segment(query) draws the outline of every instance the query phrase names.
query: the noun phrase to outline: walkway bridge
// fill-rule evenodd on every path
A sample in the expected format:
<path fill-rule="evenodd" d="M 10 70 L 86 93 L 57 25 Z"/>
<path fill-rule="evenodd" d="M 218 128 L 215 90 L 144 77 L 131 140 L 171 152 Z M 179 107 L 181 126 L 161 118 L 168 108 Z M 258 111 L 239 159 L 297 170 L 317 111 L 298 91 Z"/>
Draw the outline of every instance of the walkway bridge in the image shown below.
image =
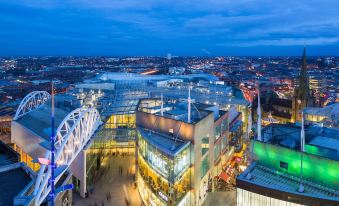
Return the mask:
<path fill-rule="evenodd" d="M 100 125 L 102 124 L 98 110 L 94 108 L 78 108 L 68 114 L 57 128 L 55 134 L 55 161 L 57 166 L 55 170 L 55 185 L 60 180 L 79 153 L 84 148 Z M 34 188 L 27 188 L 28 192 L 21 192 L 27 196 L 25 197 L 17 197 L 21 199 L 26 198 L 25 205 L 33 205 L 37 206 L 42 204 L 45 201 L 51 190 L 50 180 L 51 178 L 51 167 L 46 165 L 41 165 L 40 169 L 35 180 Z M 46 91 L 36 91 L 35 92 L 29 93 L 22 101 L 13 120 L 16 120 L 28 113 L 44 105 L 51 97 Z M 44 158 L 51 159 L 51 151 L 47 150 Z"/>

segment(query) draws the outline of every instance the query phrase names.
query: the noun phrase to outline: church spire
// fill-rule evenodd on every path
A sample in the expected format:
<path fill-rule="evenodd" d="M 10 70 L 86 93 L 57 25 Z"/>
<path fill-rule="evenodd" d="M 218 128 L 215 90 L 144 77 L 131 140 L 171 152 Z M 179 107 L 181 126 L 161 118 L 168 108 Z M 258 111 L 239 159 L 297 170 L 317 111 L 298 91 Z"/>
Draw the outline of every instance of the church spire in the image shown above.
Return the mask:
<path fill-rule="evenodd" d="M 310 94 L 309 82 L 309 78 L 307 72 L 306 50 L 304 46 L 302 61 L 301 62 L 301 66 L 299 78 L 299 86 L 295 88 L 293 101 L 292 112 L 293 116 L 292 117 L 292 122 L 296 122 L 301 120 L 301 111 L 311 103 L 312 105 L 312 100 Z"/>
<path fill-rule="evenodd" d="M 302 60 L 301 64 L 301 68 L 299 78 L 299 86 L 296 90 L 295 94 L 296 98 L 302 101 L 307 101 L 309 96 L 309 80 L 307 72 L 307 68 L 306 51 L 306 47 L 304 47 Z"/>

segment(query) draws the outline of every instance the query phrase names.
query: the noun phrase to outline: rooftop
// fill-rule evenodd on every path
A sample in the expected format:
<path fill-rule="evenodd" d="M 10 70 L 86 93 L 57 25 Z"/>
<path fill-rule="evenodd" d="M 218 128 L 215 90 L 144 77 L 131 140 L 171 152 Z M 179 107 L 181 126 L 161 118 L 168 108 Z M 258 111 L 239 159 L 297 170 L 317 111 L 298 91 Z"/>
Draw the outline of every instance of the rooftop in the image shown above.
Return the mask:
<path fill-rule="evenodd" d="M 103 81 L 120 82 L 124 82 L 128 81 L 133 82 L 143 81 L 156 80 L 163 80 L 168 79 L 168 77 L 164 75 L 143 75 L 135 73 L 114 72 L 113 72 L 106 72 L 102 74 L 101 74 L 96 77 L 96 79 Z"/>
<path fill-rule="evenodd" d="M 40 107 L 28 113 L 22 117 L 17 120 L 17 122 L 37 135 L 43 139 L 48 140 L 48 142 L 51 134 L 51 103 L 49 100 L 47 103 Z M 62 109 L 55 107 L 55 129 L 60 125 L 63 120 L 63 119 L 70 113 Z"/>
<path fill-rule="evenodd" d="M 181 139 L 170 136 L 167 136 L 151 131 L 142 128 L 138 128 L 138 130 L 140 134 L 147 142 L 171 157 L 173 157 L 188 146 L 190 143 L 189 141 L 185 141 Z"/>
<path fill-rule="evenodd" d="M 317 136 L 309 142 L 309 144 L 319 146 L 325 148 L 329 148 L 335 150 L 339 150 L 339 139 L 332 138 L 321 136 Z"/>
<path fill-rule="evenodd" d="M 330 200 L 339 201 L 339 190 L 332 189 L 322 185 L 317 184 L 308 180 L 303 180 L 304 192 L 302 193 L 297 192 L 300 182 L 300 178 L 298 177 L 269 168 L 255 162 L 250 165 L 243 173 L 239 175 L 237 179 L 253 184 L 257 185 L 271 189 L 278 190 L 290 193 L 312 197 L 326 199 Z"/>
<path fill-rule="evenodd" d="M 18 155 L 15 151 L 10 148 L 5 144 L 0 141 L 0 167 L 3 166 L 11 164 L 18 162 Z"/>
<path fill-rule="evenodd" d="M 218 78 L 212 75 L 204 73 L 193 74 L 187 75 L 169 76 L 171 75 L 145 75 L 134 73 L 114 72 L 106 72 L 102 74 L 101 74 L 96 77 L 97 80 L 106 81 L 117 82 L 121 83 L 125 81 L 135 82 L 142 81 L 159 81 L 173 79 L 182 79 L 190 81 L 197 80 L 213 81 L 217 81 L 219 79 Z"/>
<path fill-rule="evenodd" d="M 321 116 L 330 117 L 332 116 L 337 118 L 338 121 L 339 119 L 339 103 L 337 103 L 321 108 L 311 107 L 307 107 L 304 109 L 304 113 L 306 114 L 313 115 Z"/>
<path fill-rule="evenodd" d="M 173 119 L 184 122 L 188 122 L 188 106 L 187 102 L 181 101 L 172 102 L 172 101 L 167 102 L 169 101 L 164 100 L 164 109 L 163 116 L 168 118 Z M 204 118 L 208 115 L 213 112 L 217 112 L 217 115 L 219 115 L 219 111 L 218 107 L 214 105 L 210 105 L 199 103 L 191 103 L 191 123 L 193 124 L 200 121 L 200 120 Z M 159 99 L 141 99 L 139 105 L 139 109 L 137 110 L 142 111 L 148 113 L 159 115 L 161 115 L 160 106 L 161 108 L 161 100 Z M 212 107 L 216 107 L 218 109 L 213 109 Z"/>
<path fill-rule="evenodd" d="M 0 173 L 0 186 L 1 184 L 0 191 L 0 205 L 13 205 L 13 201 L 14 197 L 18 195 L 29 183 L 31 179 L 28 174 L 27 175 L 21 167 L 16 169 Z"/>
<path fill-rule="evenodd" d="M 300 145 L 300 138 L 301 126 L 294 124 L 270 124 L 263 129 L 263 133 L 264 141 L 269 143 L 289 147 L 293 149 L 299 149 Z M 338 150 L 339 146 L 338 144 L 339 140 L 339 130 L 334 128 L 321 127 L 314 125 L 305 125 L 305 140 L 306 144 L 313 142 L 314 145 L 325 145 L 330 143 L 336 145 Z M 294 142 L 295 147 L 292 147 L 292 145 L 286 145 L 282 144 L 282 141 Z"/>

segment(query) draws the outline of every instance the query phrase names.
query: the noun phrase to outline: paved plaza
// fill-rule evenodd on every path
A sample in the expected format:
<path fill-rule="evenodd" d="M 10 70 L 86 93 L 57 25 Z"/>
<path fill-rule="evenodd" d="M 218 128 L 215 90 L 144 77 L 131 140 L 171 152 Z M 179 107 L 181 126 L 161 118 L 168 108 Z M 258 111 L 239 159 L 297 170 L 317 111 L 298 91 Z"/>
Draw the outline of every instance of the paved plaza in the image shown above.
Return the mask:
<path fill-rule="evenodd" d="M 94 185 L 93 192 L 89 194 L 88 198 L 84 199 L 77 194 L 73 192 L 73 202 L 77 205 L 82 206 L 89 205 L 93 206 L 95 205 L 99 206 L 102 205 L 123 206 L 127 205 L 125 201 L 127 197 L 130 198 L 130 206 L 138 206 L 142 205 L 140 197 L 138 192 L 133 183 L 133 176 L 135 172 L 135 158 L 134 154 L 129 156 L 121 157 L 107 157 L 104 161 L 102 170 L 104 171 L 100 177 L 98 177 Z M 109 202 L 107 199 L 107 195 L 108 191 L 111 195 L 111 199 Z M 125 192 L 124 186 L 127 190 Z"/>
<path fill-rule="evenodd" d="M 220 192 L 208 193 L 208 195 L 203 205 L 204 206 L 236 206 L 236 191 L 229 191 L 225 192 Z"/>
<path fill-rule="evenodd" d="M 102 205 L 113 206 L 126 206 L 125 198 L 130 198 L 131 206 L 138 206 L 142 205 L 141 199 L 139 194 L 136 188 L 134 188 L 133 181 L 133 176 L 135 172 L 135 156 L 131 155 L 130 156 L 120 157 L 115 157 L 111 156 L 106 158 L 103 163 L 103 172 L 100 178 L 98 177 L 95 184 L 94 183 L 93 193 L 88 195 L 90 196 L 85 199 L 81 198 L 77 193 L 73 193 L 73 199 L 74 205 L 79 206 L 98 206 Z M 228 191 L 226 192 L 220 192 L 208 193 L 207 198 L 202 206 L 236 206 L 236 191 Z M 110 192 L 111 196 L 111 200 L 107 202 L 107 193 Z M 126 188 L 126 193 L 124 190 L 124 184 Z"/>

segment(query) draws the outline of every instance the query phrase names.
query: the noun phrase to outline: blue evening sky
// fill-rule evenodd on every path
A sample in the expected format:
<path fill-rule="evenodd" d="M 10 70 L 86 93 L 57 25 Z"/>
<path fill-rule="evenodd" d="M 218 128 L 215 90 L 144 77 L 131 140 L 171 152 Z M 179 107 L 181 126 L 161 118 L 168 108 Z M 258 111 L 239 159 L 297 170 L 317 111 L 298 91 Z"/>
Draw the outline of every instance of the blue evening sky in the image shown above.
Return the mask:
<path fill-rule="evenodd" d="M 17 55 L 160 55 L 164 56 L 168 53 L 175 55 L 296 55 L 301 56 L 303 44 L 308 46 L 308 55 L 339 55 L 339 0 L 334 0 L 0 0 L 0 56 Z"/>

